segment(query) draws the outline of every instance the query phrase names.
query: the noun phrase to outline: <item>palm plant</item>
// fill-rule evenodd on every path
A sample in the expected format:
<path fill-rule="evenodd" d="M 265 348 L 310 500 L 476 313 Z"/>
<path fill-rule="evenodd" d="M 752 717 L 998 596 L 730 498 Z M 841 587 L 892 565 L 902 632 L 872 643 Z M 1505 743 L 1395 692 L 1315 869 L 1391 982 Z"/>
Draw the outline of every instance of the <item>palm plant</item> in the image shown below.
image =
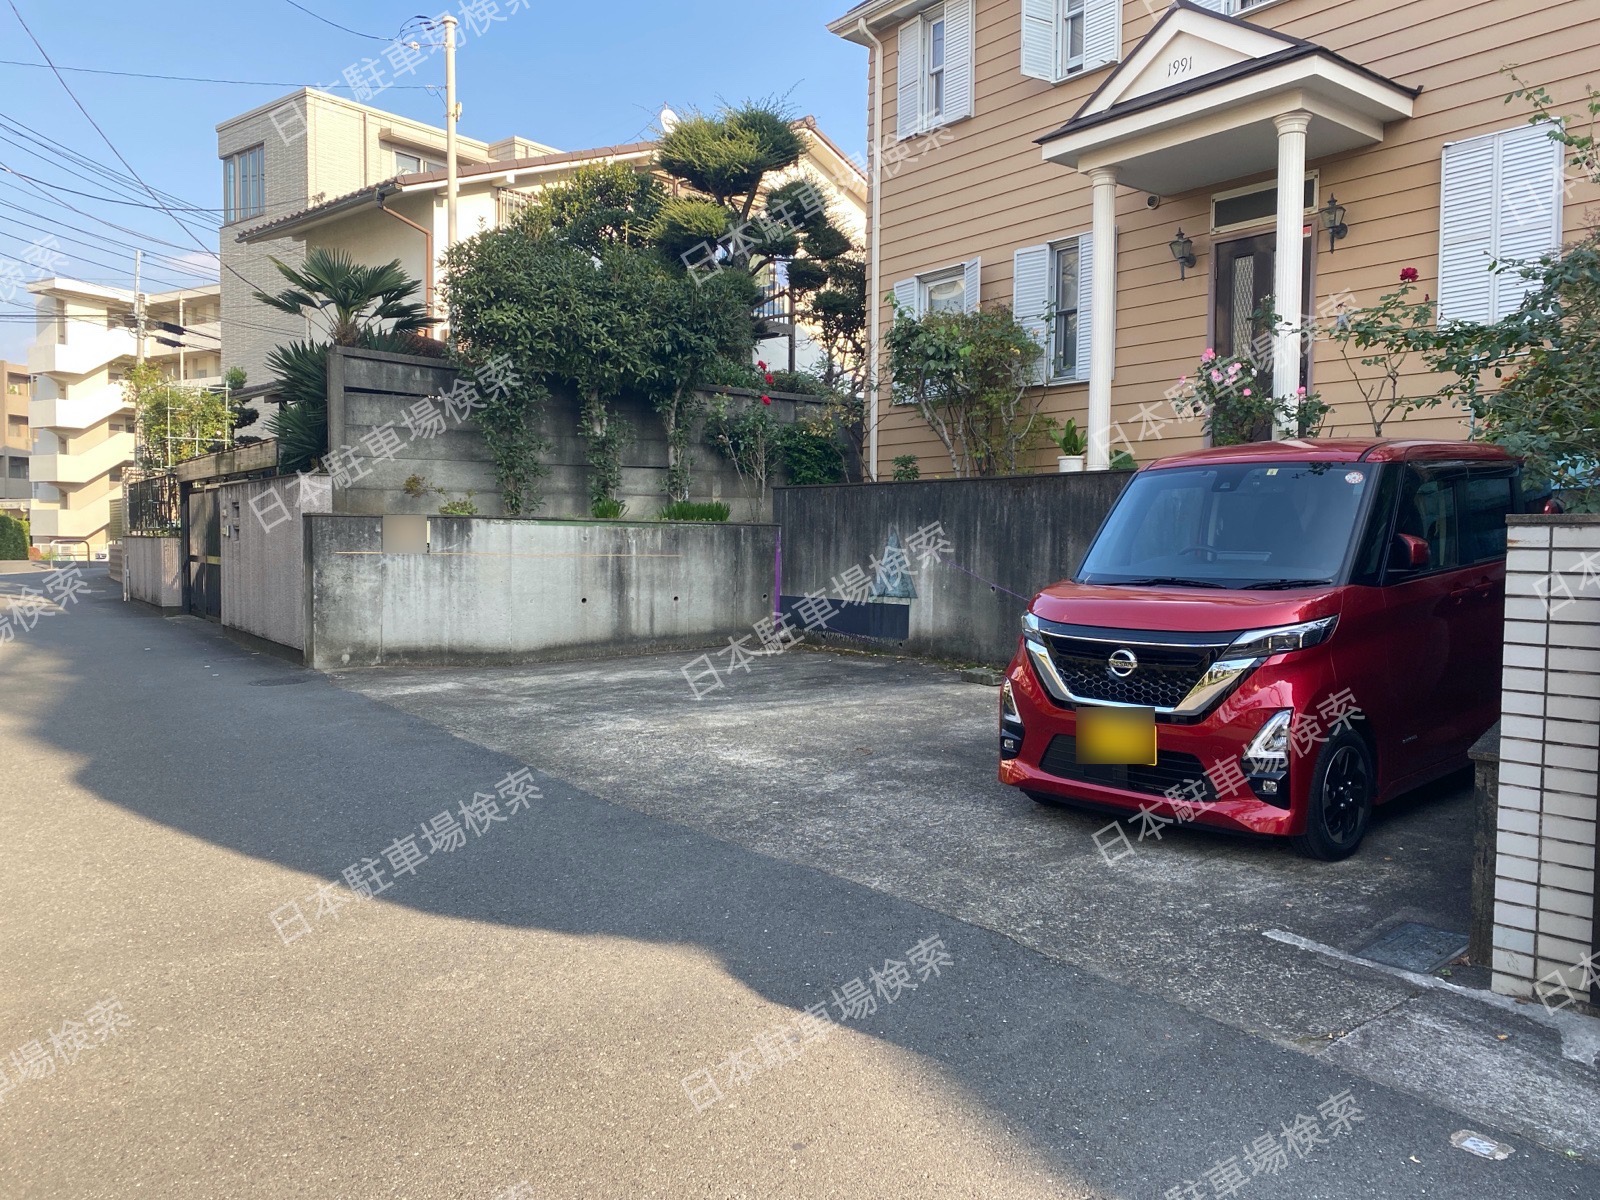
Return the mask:
<path fill-rule="evenodd" d="M 280 469 L 302 471 L 327 451 L 326 369 L 329 346 L 354 346 L 399 352 L 427 353 L 437 346 L 419 335 L 436 321 L 414 297 L 422 285 L 405 274 L 397 259 L 381 267 L 358 264 L 344 251 L 317 247 L 308 252 L 303 268 L 293 268 L 274 257 L 273 264 L 292 286 L 275 295 L 257 290 L 254 297 L 271 308 L 296 316 L 319 316 L 326 327 L 327 341 L 293 341 L 270 352 L 267 363 L 277 377 L 284 403 L 268 424 L 278 441 Z"/>
<path fill-rule="evenodd" d="M 414 298 L 422 284 L 406 275 L 398 259 L 377 267 L 358 263 L 344 250 L 317 247 L 308 251 L 303 268 L 295 269 L 275 257 L 270 260 L 292 286 L 274 295 L 256 290 L 254 298 L 275 309 L 296 316 L 320 315 L 326 324 L 329 339 L 334 345 L 351 346 L 364 344 L 363 337 L 384 330 L 393 333 L 420 333 L 437 321 Z"/>

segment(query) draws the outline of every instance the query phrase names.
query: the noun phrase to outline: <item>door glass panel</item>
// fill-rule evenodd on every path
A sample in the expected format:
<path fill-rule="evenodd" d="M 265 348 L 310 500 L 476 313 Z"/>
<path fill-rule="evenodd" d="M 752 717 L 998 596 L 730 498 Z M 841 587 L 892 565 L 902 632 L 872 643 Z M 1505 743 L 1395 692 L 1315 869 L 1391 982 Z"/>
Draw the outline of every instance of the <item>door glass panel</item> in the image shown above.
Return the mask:
<path fill-rule="evenodd" d="M 1507 539 L 1506 518 L 1512 507 L 1512 478 L 1508 475 L 1490 476 L 1476 475 L 1468 479 L 1465 490 L 1465 511 L 1463 515 L 1464 563 L 1476 563 L 1493 561 L 1505 558 Z"/>
<path fill-rule="evenodd" d="M 1395 532 L 1423 538 L 1429 546 L 1429 571 L 1449 569 L 1457 565 L 1459 560 L 1459 533 L 1457 521 L 1456 494 L 1453 478 L 1443 475 L 1426 476 L 1413 468 L 1407 470 L 1397 513 Z M 1402 578 L 1416 573 L 1406 572 Z"/>

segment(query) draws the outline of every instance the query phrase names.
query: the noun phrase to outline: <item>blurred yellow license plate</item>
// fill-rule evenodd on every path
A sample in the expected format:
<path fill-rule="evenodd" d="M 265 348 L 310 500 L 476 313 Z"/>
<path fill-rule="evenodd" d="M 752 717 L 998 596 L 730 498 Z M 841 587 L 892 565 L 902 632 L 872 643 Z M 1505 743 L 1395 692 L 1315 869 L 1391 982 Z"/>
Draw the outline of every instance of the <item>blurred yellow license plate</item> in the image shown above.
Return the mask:
<path fill-rule="evenodd" d="M 1154 765 L 1157 761 L 1156 733 L 1153 708 L 1096 707 L 1080 706 L 1077 711 L 1076 732 L 1077 761 L 1082 764 L 1097 765 Z"/>

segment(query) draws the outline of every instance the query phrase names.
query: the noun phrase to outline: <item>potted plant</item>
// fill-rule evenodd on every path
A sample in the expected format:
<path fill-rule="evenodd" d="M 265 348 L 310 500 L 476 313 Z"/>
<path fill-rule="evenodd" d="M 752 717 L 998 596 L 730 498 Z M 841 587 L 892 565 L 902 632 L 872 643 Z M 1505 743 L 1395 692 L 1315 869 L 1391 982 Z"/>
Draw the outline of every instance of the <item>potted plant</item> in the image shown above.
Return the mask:
<path fill-rule="evenodd" d="M 1078 428 L 1074 419 L 1068 418 L 1063 426 L 1058 430 L 1052 429 L 1049 435 L 1060 451 L 1057 461 L 1058 471 L 1062 473 L 1073 473 L 1085 471 L 1086 437 Z"/>

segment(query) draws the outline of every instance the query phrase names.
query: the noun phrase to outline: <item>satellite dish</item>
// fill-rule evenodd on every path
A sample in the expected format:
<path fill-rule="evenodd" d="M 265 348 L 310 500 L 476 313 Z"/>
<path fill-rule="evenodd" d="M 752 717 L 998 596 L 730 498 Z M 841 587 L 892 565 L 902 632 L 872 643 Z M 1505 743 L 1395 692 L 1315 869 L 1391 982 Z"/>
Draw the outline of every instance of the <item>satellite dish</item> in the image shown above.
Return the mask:
<path fill-rule="evenodd" d="M 658 124 L 663 133 L 670 133 L 679 124 L 680 118 L 670 106 L 664 105 L 658 116 Z"/>

